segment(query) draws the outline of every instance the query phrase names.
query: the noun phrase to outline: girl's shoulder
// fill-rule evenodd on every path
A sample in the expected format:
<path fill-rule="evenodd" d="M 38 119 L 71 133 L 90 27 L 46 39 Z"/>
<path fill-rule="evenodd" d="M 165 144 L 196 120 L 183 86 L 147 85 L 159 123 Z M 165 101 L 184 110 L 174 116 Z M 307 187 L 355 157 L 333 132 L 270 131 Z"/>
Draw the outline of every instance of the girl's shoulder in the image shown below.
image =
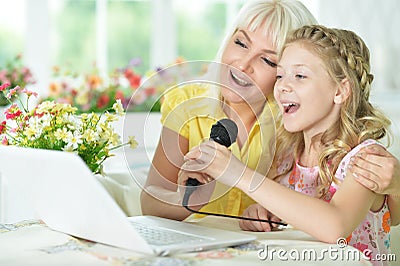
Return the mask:
<path fill-rule="evenodd" d="M 370 145 L 377 144 L 383 146 L 384 146 L 383 144 L 376 140 L 372 139 L 367 139 L 359 144 L 349 151 L 349 152 L 343 159 L 351 157 L 358 153 L 361 149 Z"/>

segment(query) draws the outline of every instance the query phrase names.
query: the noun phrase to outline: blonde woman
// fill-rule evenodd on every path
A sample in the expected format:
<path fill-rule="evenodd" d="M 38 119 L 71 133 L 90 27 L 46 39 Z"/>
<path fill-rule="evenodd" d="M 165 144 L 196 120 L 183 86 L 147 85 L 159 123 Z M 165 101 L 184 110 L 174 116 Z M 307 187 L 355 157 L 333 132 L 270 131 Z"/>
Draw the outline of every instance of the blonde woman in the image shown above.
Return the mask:
<path fill-rule="evenodd" d="M 276 76 L 277 52 L 282 45 L 288 32 L 303 25 L 316 23 L 315 19 L 303 4 L 296 0 L 248 0 L 239 13 L 231 29 L 228 33 L 218 53 L 216 61 L 220 63 L 217 77 L 214 81 L 228 86 L 211 86 L 207 84 L 193 84 L 170 91 L 165 96 L 161 111 L 163 127 L 161 135 L 141 198 L 142 213 L 180 220 L 187 218 L 191 213 L 182 207 L 182 200 L 177 183 L 179 170 L 184 161 L 184 156 L 190 149 L 209 137 L 211 126 L 220 118 L 229 118 L 237 122 L 239 127 L 237 141 L 231 147 L 234 154 L 251 168 L 265 175 L 270 167 L 264 162 L 271 161 L 274 153 L 274 144 L 275 129 L 274 114 L 277 110 L 272 94 Z M 219 183 L 214 187 L 198 188 L 191 197 L 193 208 L 199 210 L 234 215 L 242 215 L 243 211 L 255 202 L 238 188 L 232 189 Z"/>

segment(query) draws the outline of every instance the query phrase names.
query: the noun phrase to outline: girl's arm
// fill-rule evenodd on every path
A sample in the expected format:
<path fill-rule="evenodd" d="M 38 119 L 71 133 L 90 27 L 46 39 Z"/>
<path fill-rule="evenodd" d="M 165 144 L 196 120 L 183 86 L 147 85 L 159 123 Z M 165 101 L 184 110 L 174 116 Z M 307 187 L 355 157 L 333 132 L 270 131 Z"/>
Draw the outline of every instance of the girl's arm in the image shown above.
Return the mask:
<path fill-rule="evenodd" d="M 180 167 L 183 163 L 184 154 L 187 153 L 189 145 L 187 139 L 170 129 L 163 127 L 161 134 L 159 143 L 156 149 L 146 182 L 145 186 L 141 193 L 141 205 L 142 213 L 146 215 L 153 215 L 178 220 L 182 220 L 186 218 L 190 215 L 189 211 L 182 207 L 182 196 L 177 184 L 178 174 Z M 206 203 L 211 192 L 199 190 L 192 196 L 205 197 L 207 198 L 200 201 Z M 198 205 L 193 207 L 198 210 L 203 205 Z"/>
<path fill-rule="evenodd" d="M 380 194 L 388 194 L 388 202 L 391 215 L 391 219 L 392 225 L 398 225 L 400 222 L 400 163 L 393 155 L 380 145 L 371 145 L 362 149 L 354 156 L 350 165 L 350 171 L 353 175 L 356 181 L 373 191 Z"/>
<path fill-rule="evenodd" d="M 190 175 L 189 171 L 195 171 L 203 173 L 215 178 L 219 181 L 232 186 L 236 186 L 244 191 L 256 201 L 283 220 L 297 228 L 306 232 L 318 239 L 325 242 L 336 243 L 337 239 L 341 237 L 347 237 L 361 222 L 366 216 L 374 202 L 376 197 L 375 193 L 364 187 L 357 182 L 352 178 L 346 177 L 339 190 L 335 194 L 330 203 L 317 198 L 311 197 L 287 188 L 264 176 L 248 168 L 234 156 L 225 147 L 213 142 L 206 142 L 186 155 L 189 160 L 183 165 L 180 180 L 184 180 L 184 176 Z"/>

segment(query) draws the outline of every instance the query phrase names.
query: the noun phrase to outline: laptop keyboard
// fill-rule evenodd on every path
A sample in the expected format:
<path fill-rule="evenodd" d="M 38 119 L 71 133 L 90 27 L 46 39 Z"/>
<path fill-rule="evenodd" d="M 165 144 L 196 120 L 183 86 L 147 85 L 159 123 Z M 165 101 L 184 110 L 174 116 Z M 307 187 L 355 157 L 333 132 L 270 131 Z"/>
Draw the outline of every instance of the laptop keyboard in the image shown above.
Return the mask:
<path fill-rule="evenodd" d="M 151 245 L 156 246 L 160 246 L 176 244 L 189 243 L 196 243 L 203 242 L 211 238 L 202 237 L 184 233 L 177 231 L 165 228 L 156 227 L 130 221 L 130 222 L 134 227 L 139 234 Z"/>

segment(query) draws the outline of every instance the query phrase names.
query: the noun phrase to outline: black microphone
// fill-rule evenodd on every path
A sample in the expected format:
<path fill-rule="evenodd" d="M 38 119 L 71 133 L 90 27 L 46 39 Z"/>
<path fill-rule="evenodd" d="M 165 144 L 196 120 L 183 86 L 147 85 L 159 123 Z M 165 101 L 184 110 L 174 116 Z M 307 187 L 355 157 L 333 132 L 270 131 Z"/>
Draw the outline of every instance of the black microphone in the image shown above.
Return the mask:
<path fill-rule="evenodd" d="M 210 139 L 218 143 L 227 147 L 231 146 L 236 140 L 238 132 L 238 128 L 236 124 L 232 120 L 228 119 L 222 119 L 212 126 L 210 134 Z M 191 194 L 196 190 L 197 186 L 201 184 L 198 180 L 193 178 L 189 178 L 186 183 L 186 188 L 184 196 L 182 202 L 182 206 L 191 212 L 206 215 L 211 215 L 230 218 L 238 219 L 255 221 L 266 222 L 272 227 L 272 223 L 285 226 L 287 225 L 286 223 L 269 220 L 260 219 L 238 216 L 229 215 L 216 213 L 212 213 L 193 210 L 188 206 L 188 202 Z"/>
<path fill-rule="evenodd" d="M 210 135 L 210 139 L 218 143 L 227 147 L 231 146 L 231 144 L 235 142 L 238 134 L 238 129 L 236 123 L 229 119 L 221 119 L 214 124 L 211 129 Z M 189 178 L 186 183 L 186 189 L 182 204 L 187 207 L 190 196 L 196 189 L 201 183 L 197 179 Z"/>
<path fill-rule="evenodd" d="M 238 129 L 236 123 L 229 119 L 221 119 L 214 124 L 211 129 L 210 135 L 210 139 L 218 143 L 227 147 L 231 146 L 231 144 L 235 142 L 238 134 Z M 183 206 L 188 206 L 188 203 L 190 196 L 196 189 L 200 184 L 198 180 L 193 178 L 189 178 L 186 183 L 186 189 L 184 197 L 182 203 Z"/>

